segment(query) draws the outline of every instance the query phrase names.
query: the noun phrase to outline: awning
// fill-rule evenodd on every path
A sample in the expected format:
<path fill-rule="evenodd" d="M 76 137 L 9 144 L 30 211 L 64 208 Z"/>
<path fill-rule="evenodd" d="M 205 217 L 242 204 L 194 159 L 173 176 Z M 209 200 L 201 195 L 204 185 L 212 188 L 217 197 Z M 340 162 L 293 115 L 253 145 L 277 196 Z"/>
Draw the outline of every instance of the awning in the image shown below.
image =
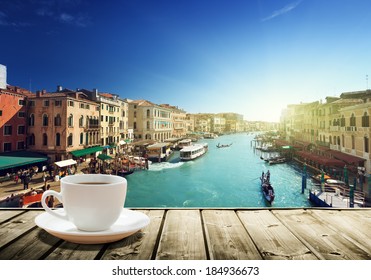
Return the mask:
<path fill-rule="evenodd" d="M 68 159 L 66 160 L 55 162 L 56 165 L 60 167 L 63 167 L 73 165 L 78 163 L 74 160 L 72 159 Z"/>
<path fill-rule="evenodd" d="M 14 152 L 9 152 L 0 154 L 0 170 L 3 170 L 15 167 L 29 165 L 34 163 L 43 162 L 48 160 L 48 157 L 45 155 L 37 153 L 26 151 L 18 151 Z"/>
<path fill-rule="evenodd" d="M 71 152 L 72 155 L 76 157 L 78 157 L 94 153 L 100 151 L 104 150 L 103 149 L 102 147 L 98 146 L 94 147 L 92 147 L 80 150 L 74 151 Z"/>
<path fill-rule="evenodd" d="M 362 158 L 352 155 L 343 153 L 339 151 L 331 150 L 327 152 L 336 159 L 341 160 L 348 164 L 354 164 L 366 161 L 366 159 Z"/>
<path fill-rule="evenodd" d="M 105 154 L 99 154 L 97 158 L 103 160 L 109 160 L 114 159 L 112 157 Z"/>

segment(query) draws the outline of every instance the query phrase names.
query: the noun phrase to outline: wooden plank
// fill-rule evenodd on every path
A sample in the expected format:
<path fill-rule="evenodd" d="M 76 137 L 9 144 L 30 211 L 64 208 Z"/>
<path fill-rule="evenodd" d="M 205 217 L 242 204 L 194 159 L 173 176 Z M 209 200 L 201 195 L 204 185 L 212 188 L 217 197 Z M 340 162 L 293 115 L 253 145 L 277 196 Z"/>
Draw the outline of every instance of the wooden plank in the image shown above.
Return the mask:
<path fill-rule="evenodd" d="M 150 260 L 153 254 L 157 241 L 159 237 L 160 228 L 165 214 L 165 210 L 139 210 L 150 217 L 150 224 L 145 228 L 138 232 L 120 241 L 110 244 L 105 252 L 102 257 L 102 259 L 117 260 L 115 259 L 136 260 Z"/>
<path fill-rule="evenodd" d="M 292 232 L 311 248 L 312 252 L 322 259 L 337 260 L 353 260 L 370 259 L 371 257 L 369 254 L 345 238 L 336 230 L 330 228 L 327 224 L 327 222 L 310 214 L 310 211 L 299 209 L 294 209 L 290 210 L 272 210 L 275 214 Z"/>
<path fill-rule="evenodd" d="M 311 210 L 307 210 L 318 219 L 320 219 L 326 222 L 327 226 L 337 232 L 352 243 L 356 244 L 359 247 L 370 255 L 371 255 L 371 215 L 369 218 L 361 216 L 357 216 L 361 213 L 359 211 L 345 210 L 329 210 L 325 211 L 321 210 L 309 209 Z"/>
<path fill-rule="evenodd" d="M 39 259 L 50 250 L 54 246 L 61 240 L 53 236 L 48 233 L 44 230 L 37 228 L 26 235 L 17 240 L 10 246 L 5 247 L 3 250 L 0 250 L 0 259 L 7 260 L 35 260 Z"/>
<path fill-rule="evenodd" d="M 269 210 L 257 210 L 253 211 L 249 210 L 247 211 L 238 211 L 237 213 L 261 254 L 264 259 L 277 260 L 300 260 L 317 259 L 315 255 L 286 228 Z"/>
<path fill-rule="evenodd" d="M 4 246 L 6 244 L 17 238 L 23 234 L 27 231 L 36 226 L 34 222 L 35 217 L 41 213 L 38 211 L 26 211 L 25 213 L 12 219 L 7 222 L 3 223 L 0 228 L 0 248 Z"/>
<path fill-rule="evenodd" d="M 16 216 L 21 213 L 25 211 L 23 210 L 10 210 L 4 211 L 6 210 L 0 210 L 0 224 L 9 219 Z"/>
<path fill-rule="evenodd" d="M 202 214 L 205 230 L 207 244 L 209 249 L 210 259 L 221 260 L 242 260 L 244 259 L 259 260 L 263 258 L 261 256 L 241 222 L 233 210 L 203 210 Z"/>
<path fill-rule="evenodd" d="M 166 215 L 163 232 L 160 241 L 156 259 L 163 260 L 197 260 L 206 259 L 205 241 L 204 241 L 201 221 L 200 212 L 199 210 L 169 210 Z"/>
<path fill-rule="evenodd" d="M 104 244 L 77 244 L 69 242 L 64 242 L 49 255 L 44 259 L 51 260 L 92 260 L 96 258 L 102 248 L 103 248 Z"/>

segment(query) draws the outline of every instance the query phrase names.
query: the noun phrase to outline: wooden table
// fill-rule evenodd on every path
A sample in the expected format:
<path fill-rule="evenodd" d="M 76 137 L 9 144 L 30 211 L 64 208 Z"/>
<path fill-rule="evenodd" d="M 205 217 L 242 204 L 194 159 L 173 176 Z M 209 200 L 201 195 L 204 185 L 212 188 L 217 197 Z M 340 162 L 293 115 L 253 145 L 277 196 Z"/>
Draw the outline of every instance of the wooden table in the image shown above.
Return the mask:
<path fill-rule="evenodd" d="M 246 259 L 255 260 L 314 260 L 318 259 L 339 260 L 348 260 L 371 259 L 371 209 L 312 209 L 136 209 L 150 216 L 150 225 L 127 238 L 110 244 L 94 245 L 84 245 L 67 242 L 53 236 L 35 225 L 34 218 L 44 210 L 0 209 L 0 259 L 20 259 L 24 260 L 37 259 L 62 259 L 66 260 L 93 259 L 168 260 L 201 260 L 205 259 L 242 260 Z"/>

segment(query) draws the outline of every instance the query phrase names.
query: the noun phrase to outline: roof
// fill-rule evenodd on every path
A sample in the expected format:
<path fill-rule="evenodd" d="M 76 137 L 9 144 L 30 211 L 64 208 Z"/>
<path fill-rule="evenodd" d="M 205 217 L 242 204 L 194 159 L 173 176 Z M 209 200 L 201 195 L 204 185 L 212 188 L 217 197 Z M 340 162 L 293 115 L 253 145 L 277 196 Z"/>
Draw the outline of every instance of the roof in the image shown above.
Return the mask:
<path fill-rule="evenodd" d="M 11 168 L 23 166 L 28 165 L 35 163 L 43 162 L 48 160 L 48 157 L 45 155 L 37 153 L 26 151 L 17 151 L 15 152 L 9 152 L 0 154 L 0 170 L 3 170 Z"/>
<path fill-rule="evenodd" d="M 153 149 L 160 148 L 170 145 L 167 143 L 158 143 L 150 145 L 146 148 L 149 149 Z"/>
<path fill-rule="evenodd" d="M 60 167 L 63 167 L 73 165 L 78 163 L 74 160 L 72 159 L 68 159 L 66 160 L 55 162 L 56 165 Z"/>
<path fill-rule="evenodd" d="M 352 155 L 343 153 L 339 151 L 331 150 L 329 150 L 328 153 L 336 159 L 341 160 L 347 163 L 348 164 L 353 164 L 366 161 L 366 159 L 362 158 Z"/>
<path fill-rule="evenodd" d="M 106 160 L 110 160 L 114 159 L 110 156 L 105 154 L 99 154 L 97 158 L 103 160 L 103 161 Z"/>

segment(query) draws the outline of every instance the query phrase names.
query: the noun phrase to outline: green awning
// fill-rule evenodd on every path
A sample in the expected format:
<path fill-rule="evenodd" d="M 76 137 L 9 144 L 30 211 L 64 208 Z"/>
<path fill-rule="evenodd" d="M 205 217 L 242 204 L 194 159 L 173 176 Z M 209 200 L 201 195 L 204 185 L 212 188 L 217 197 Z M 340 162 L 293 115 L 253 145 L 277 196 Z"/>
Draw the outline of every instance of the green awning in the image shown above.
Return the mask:
<path fill-rule="evenodd" d="M 97 147 L 92 147 L 80 150 L 74 151 L 71 152 L 72 155 L 76 157 L 78 157 L 94 153 L 100 151 L 104 150 L 103 149 L 103 147 L 99 146 L 95 146 Z"/>
<path fill-rule="evenodd" d="M 37 153 L 26 151 L 17 151 L 15 152 L 9 152 L 0 154 L 0 170 L 3 170 L 15 167 L 23 166 L 41 162 L 47 161 L 48 157 L 45 155 Z"/>
<path fill-rule="evenodd" d="M 107 160 L 114 159 L 112 157 L 105 154 L 99 154 L 97 158 L 103 160 Z"/>

